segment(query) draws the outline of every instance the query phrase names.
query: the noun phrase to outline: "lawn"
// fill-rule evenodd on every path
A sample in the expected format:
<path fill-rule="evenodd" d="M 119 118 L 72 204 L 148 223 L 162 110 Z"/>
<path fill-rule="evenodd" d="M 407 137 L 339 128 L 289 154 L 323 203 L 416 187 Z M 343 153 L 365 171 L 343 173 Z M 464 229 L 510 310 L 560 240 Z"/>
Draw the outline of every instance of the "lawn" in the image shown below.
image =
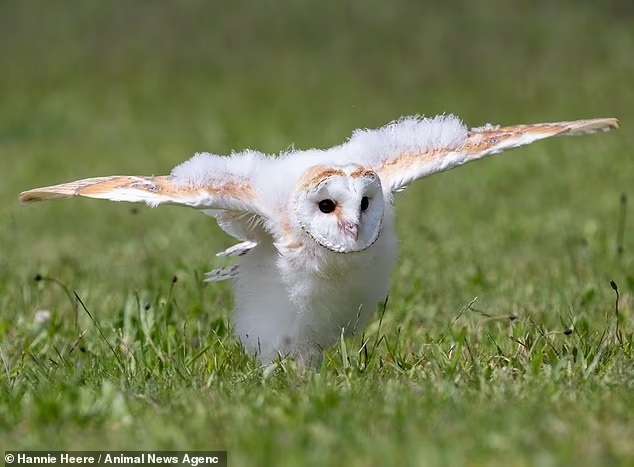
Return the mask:
<path fill-rule="evenodd" d="M 231 466 L 272 465 L 471 465 L 634 465 L 634 220 L 633 216 L 634 10 L 629 2 L 409 2 L 274 1 L 217 3 L 194 0 L 170 3 L 51 2 L 10 0 L 0 3 L 0 346 L 0 449 L 227 449 Z M 190 210 L 170 207 L 155 209 L 85 199 L 21 207 L 16 198 L 23 189 L 90 176 L 118 174 L 163 174 L 198 150 L 224 154 L 247 147 L 273 153 L 290 147 L 325 147 L 341 143 L 356 128 L 377 126 L 406 114 L 457 113 L 469 124 L 530 122 L 617 116 L 623 128 L 610 134 L 548 141 L 421 181 L 397 197 L 400 255 L 389 300 L 366 331 L 328 351 L 320 371 L 305 370 L 286 360 L 265 371 L 243 351 L 231 334 L 232 293 L 228 284 L 203 285 L 203 273 L 224 263 L 213 254 L 233 243 L 209 218 Z"/>

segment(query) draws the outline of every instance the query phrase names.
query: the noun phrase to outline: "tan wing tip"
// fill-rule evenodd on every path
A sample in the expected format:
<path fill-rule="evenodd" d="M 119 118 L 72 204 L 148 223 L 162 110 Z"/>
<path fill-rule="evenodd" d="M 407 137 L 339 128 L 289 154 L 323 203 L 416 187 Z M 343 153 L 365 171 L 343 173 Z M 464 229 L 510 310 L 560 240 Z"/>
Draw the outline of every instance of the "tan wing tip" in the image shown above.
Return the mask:
<path fill-rule="evenodd" d="M 20 194 L 19 198 L 22 203 L 27 203 L 58 199 L 70 198 L 81 195 L 86 196 L 86 191 L 92 187 L 103 185 L 106 182 L 116 182 L 122 179 L 127 179 L 127 177 L 112 176 L 114 177 L 98 177 L 79 180 L 62 184 L 38 188 L 26 191 Z"/>
<path fill-rule="evenodd" d="M 608 122 L 609 128 L 610 129 L 616 129 L 620 128 L 620 122 L 618 118 L 612 117 L 610 118 L 608 118 L 604 119 Z"/>
<path fill-rule="evenodd" d="M 49 200 L 55 199 L 59 199 L 68 198 L 74 196 L 74 193 L 63 192 L 59 191 L 53 191 L 45 189 L 33 189 L 20 193 L 19 197 L 19 201 L 24 204 Z"/>
<path fill-rule="evenodd" d="M 601 118 L 586 120 L 581 120 L 570 123 L 568 134 L 574 135 L 579 134 L 589 134 L 597 132 L 605 132 L 620 128 L 620 123 L 618 119 L 613 117 L 611 118 Z"/>

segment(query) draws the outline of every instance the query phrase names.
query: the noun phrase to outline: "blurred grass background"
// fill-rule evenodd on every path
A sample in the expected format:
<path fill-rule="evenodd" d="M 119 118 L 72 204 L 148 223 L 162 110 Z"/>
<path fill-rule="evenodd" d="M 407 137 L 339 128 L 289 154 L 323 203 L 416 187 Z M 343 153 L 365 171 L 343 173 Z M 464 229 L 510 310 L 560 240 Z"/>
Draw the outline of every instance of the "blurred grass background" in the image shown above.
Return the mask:
<path fill-rule="evenodd" d="M 229 448 L 231 465 L 326 463 L 355 465 L 416 464 L 480 465 L 633 464 L 632 359 L 615 351 L 596 377 L 564 371 L 568 362 L 562 330 L 577 326 L 587 331 L 577 344 L 597 350 L 592 332 L 601 335 L 613 306 L 612 279 L 620 286 L 623 326 L 631 319 L 634 288 L 632 222 L 627 220 L 622 255 L 616 253 L 622 194 L 632 196 L 632 117 L 634 113 L 634 5 L 626 1 L 579 1 L 315 2 L 303 1 L 56 2 L 0 1 L 0 264 L 0 349 L 4 367 L 0 403 L 0 440 L 5 449 L 23 447 Z M 329 360 L 319 375 L 284 373 L 268 379 L 241 355 L 226 329 L 232 301 L 228 286 L 201 287 L 200 276 L 218 262 L 213 253 L 232 243 L 211 221 L 191 211 L 169 207 L 156 210 L 82 200 L 20 208 L 16 194 L 27 188 L 91 176 L 118 174 L 163 174 L 198 150 L 224 154 L 247 147 L 273 153 L 289 147 L 325 147 L 342 142 L 355 128 L 379 126 L 402 115 L 456 113 L 473 127 L 487 122 L 508 124 L 610 116 L 620 117 L 623 128 L 614 134 L 549 141 L 422 181 L 400 196 L 398 205 L 401 258 L 382 330 L 412 358 L 407 372 L 389 363 L 358 374 Z M 474 367 L 486 372 L 501 346 L 510 346 L 507 325 L 471 312 L 454 323 L 458 311 L 476 295 L 478 308 L 488 314 L 517 316 L 527 336 L 543 326 L 562 340 L 532 363 L 537 374 L 533 380 L 524 368 L 509 364 L 508 373 L 471 378 Z M 156 355 L 121 371 L 86 314 L 78 310 L 84 353 L 62 354 L 68 362 L 62 371 L 51 364 L 77 339 L 72 302 L 50 281 L 33 282 L 36 273 L 59 281 L 79 293 L 123 354 L 154 346 Z M 172 371 L 180 351 L 186 362 L 207 349 L 184 379 Z M 33 323 L 36 311 L 51 310 L 51 324 L 42 330 Z M 427 352 L 435 346 L 450 354 L 463 346 L 463 353 L 446 361 Z M 150 323 L 137 303 L 145 303 L 165 328 Z M 394 361 L 394 351 L 380 347 L 386 362 Z"/>

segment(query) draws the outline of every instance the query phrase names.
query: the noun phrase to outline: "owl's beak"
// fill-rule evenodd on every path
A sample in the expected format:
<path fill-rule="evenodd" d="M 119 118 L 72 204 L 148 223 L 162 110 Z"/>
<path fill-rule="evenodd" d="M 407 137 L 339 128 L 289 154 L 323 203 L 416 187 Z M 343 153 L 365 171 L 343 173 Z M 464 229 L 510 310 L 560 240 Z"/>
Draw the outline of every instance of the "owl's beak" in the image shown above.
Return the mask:
<path fill-rule="evenodd" d="M 358 232 L 359 228 L 358 224 L 352 222 L 346 221 L 344 221 L 341 225 L 342 231 L 343 229 L 344 234 L 350 237 L 356 241 L 358 240 Z"/>

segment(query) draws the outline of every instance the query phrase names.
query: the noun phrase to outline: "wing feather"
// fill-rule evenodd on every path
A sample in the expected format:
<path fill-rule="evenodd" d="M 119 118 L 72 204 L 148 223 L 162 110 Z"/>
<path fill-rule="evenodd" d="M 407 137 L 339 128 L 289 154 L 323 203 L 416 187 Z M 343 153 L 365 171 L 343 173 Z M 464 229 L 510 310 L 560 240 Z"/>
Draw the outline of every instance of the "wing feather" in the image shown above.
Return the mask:
<path fill-rule="evenodd" d="M 105 177 L 90 178 L 57 185 L 33 189 L 20 194 L 20 202 L 29 203 L 47 200 L 80 197 L 103 199 L 114 201 L 141 202 L 153 207 L 163 204 L 179 205 L 202 209 L 220 209 L 248 211 L 260 214 L 257 204 L 256 192 L 247 180 L 227 178 L 226 180 L 205 186 L 197 186 L 180 183 L 171 176 L 144 177 L 136 176 L 109 176 Z"/>
<path fill-rule="evenodd" d="M 239 266 L 237 264 L 232 266 L 214 269 L 212 271 L 205 273 L 205 277 L 203 281 L 208 283 L 215 282 L 219 282 L 236 279 L 239 275 Z"/>
<path fill-rule="evenodd" d="M 247 254 L 256 247 L 259 243 L 252 241 L 245 241 L 234 245 L 220 252 L 216 253 L 216 257 L 225 257 L 242 256 Z"/>

